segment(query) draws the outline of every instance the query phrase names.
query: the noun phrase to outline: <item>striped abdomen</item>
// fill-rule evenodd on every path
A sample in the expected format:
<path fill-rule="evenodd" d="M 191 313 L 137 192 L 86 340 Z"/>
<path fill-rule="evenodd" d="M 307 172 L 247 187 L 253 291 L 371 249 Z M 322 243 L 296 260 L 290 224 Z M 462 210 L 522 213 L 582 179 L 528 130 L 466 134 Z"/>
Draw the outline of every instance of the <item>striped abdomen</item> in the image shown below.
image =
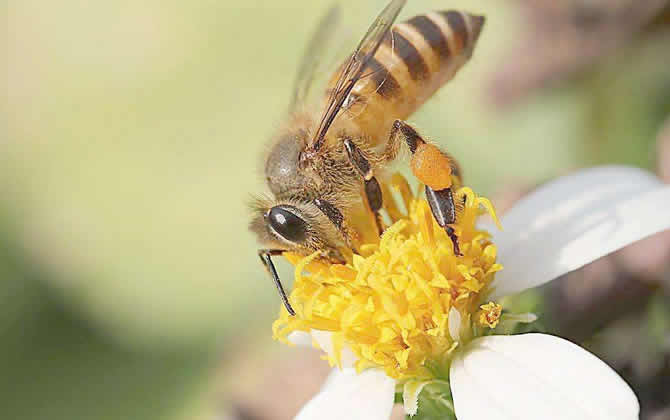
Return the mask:
<path fill-rule="evenodd" d="M 357 82 L 345 104 L 347 109 L 342 111 L 340 118 L 351 120 L 364 133 L 370 136 L 375 144 L 385 142 L 394 119 L 406 119 L 439 89 L 445 83 L 451 79 L 459 68 L 469 59 L 484 22 L 484 17 L 456 11 L 443 11 L 419 15 L 393 26 L 392 30 L 378 50 L 363 74 L 367 76 Z"/>

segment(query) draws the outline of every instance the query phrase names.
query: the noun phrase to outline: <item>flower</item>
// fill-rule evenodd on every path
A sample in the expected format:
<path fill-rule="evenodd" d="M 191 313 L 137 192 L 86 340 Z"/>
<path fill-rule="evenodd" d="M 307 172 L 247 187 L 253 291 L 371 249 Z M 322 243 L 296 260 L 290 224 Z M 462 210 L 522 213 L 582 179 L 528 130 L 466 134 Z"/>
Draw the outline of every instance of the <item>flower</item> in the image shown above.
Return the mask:
<path fill-rule="evenodd" d="M 342 366 L 342 351 L 345 347 L 353 353 L 359 371 L 369 367 L 382 367 L 388 376 L 401 381 L 419 378 L 429 379 L 435 376 L 426 365 L 427 360 L 443 365 L 451 355 L 444 352 L 457 342 L 450 336 L 448 323 L 452 309 L 464 315 L 478 311 L 481 294 L 487 292 L 495 273 L 502 268 L 496 261 L 496 248 L 489 239 L 489 234 L 474 227 L 483 206 L 496 218 L 488 199 L 478 197 L 470 188 L 462 188 L 456 192 L 455 200 L 464 205 L 457 225 L 462 256 L 454 256 L 452 241 L 434 220 L 427 201 L 413 197 L 404 177 L 396 176 L 391 182 L 403 195 L 409 217 L 402 216 L 399 211 L 390 212 L 394 223 L 386 229 L 379 242 L 361 246 L 361 255 L 354 255 L 350 264 L 331 264 L 315 261 L 318 252 L 307 257 L 288 255 L 296 263 L 294 287 L 290 297 L 298 316 L 292 317 L 284 309 L 274 327 L 274 336 L 281 339 L 296 331 L 330 331 L 327 340 L 332 342 L 333 350 L 330 362 Z"/>
<path fill-rule="evenodd" d="M 415 415 L 421 390 L 435 394 L 461 420 L 488 418 L 558 419 L 575 418 L 638 418 L 639 406 L 635 395 L 620 377 L 599 359 L 566 340 L 543 334 L 491 335 L 499 322 L 505 324 L 507 315 L 499 303 L 500 298 L 545 283 L 639 239 L 670 227 L 670 189 L 642 170 L 623 167 L 603 167 L 585 171 L 551 182 L 520 201 L 503 219 L 504 232 L 476 225 L 482 207 L 496 219 L 489 202 L 463 187 L 455 196 L 465 198 L 463 212 L 456 227 L 464 256 L 454 257 L 448 238 L 433 221 L 425 201 L 412 197 L 406 184 L 395 178 L 394 185 L 400 189 L 409 214 L 402 216 L 392 201 L 387 199 L 386 208 L 394 223 L 389 227 L 378 244 L 368 244 L 346 265 L 328 264 L 315 260 L 317 254 L 304 258 L 288 257 L 296 263 L 296 281 L 290 298 L 298 313 L 293 319 L 283 310 L 273 327 L 275 338 L 301 342 L 310 337 L 327 353 L 330 364 L 338 365 L 320 392 L 299 412 L 297 419 L 388 419 L 397 389 L 402 389 L 406 413 Z M 531 321 L 533 316 L 520 314 L 508 318 Z"/>

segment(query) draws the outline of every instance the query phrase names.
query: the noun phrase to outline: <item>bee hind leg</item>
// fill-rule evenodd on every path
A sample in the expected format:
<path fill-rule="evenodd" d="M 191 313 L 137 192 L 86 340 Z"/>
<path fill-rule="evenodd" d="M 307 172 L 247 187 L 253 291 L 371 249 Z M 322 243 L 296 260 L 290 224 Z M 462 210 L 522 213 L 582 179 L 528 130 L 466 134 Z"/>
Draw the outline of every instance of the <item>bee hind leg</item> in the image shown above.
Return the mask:
<path fill-rule="evenodd" d="M 378 181 L 374 176 L 372 168 L 369 161 L 351 139 L 345 139 L 344 144 L 348 157 L 353 166 L 363 179 L 366 199 L 371 211 L 373 212 L 378 231 L 380 235 L 384 232 L 380 213 L 383 203 L 382 191 Z"/>
<path fill-rule="evenodd" d="M 458 238 L 453 228 L 449 225 L 456 222 L 456 209 L 452 189 L 452 174 L 460 179 L 460 171 L 455 161 L 436 146 L 425 141 L 413 127 L 401 120 L 396 120 L 393 125 L 387 147 L 384 155 L 386 160 L 394 160 L 397 156 L 402 142 L 406 143 L 412 155 L 410 165 L 413 173 L 425 186 L 426 197 L 433 215 L 439 226 L 443 228 L 453 243 L 454 255 L 461 255 Z"/>
<path fill-rule="evenodd" d="M 461 256 L 459 241 L 454 229 L 449 225 L 456 222 L 456 208 L 451 188 L 448 188 L 436 191 L 426 185 L 425 190 L 425 194 L 433 215 L 439 226 L 443 228 L 451 240 L 453 245 L 453 249 L 454 255 Z"/>

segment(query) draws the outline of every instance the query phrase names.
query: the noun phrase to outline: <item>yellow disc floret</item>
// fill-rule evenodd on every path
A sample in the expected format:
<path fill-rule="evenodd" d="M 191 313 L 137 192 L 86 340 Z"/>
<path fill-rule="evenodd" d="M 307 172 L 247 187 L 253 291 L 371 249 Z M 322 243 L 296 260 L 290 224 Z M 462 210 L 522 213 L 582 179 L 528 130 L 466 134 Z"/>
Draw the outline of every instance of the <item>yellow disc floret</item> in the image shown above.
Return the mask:
<path fill-rule="evenodd" d="M 329 361 L 338 365 L 341 348 L 348 347 L 357 358 L 356 368 L 382 367 L 390 377 L 399 379 L 432 377 L 427 361 L 438 362 L 448 359 L 450 350 L 457 345 L 450 334 L 448 318 L 452 307 L 458 311 L 467 332 L 460 337 L 468 337 L 467 330 L 485 305 L 480 308 L 497 271 L 503 268 L 496 261 L 496 248 L 487 232 L 474 226 L 478 217 L 487 212 L 495 219 L 495 214 L 489 201 L 476 195 L 470 188 L 460 188 L 455 194 L 457 202 L 465 203 L 454 227 L 459 238 L 462 256 L 454 256 L 451 240 L 434 220 L 427 202 L 412 195 L 404 179 L 395 176 L 393 186 L 402 194 L 408 214 L 403 214 L 386 194 L 386 209 L 393 222 L 385 231 L 378 243 L 363 244 L 348 264 L 331 264 L 318 258 L 318 252 L 307 257 L 291 254 L 285 254 L 295 266 L 295 281 L 290 300 L 297 313 L 292 318 L 283 307 L 273 326 L 274 338 L 285 341 L 291 332 L 316 330 L 331 331 L 335 354 Z"/>
<path fill-rule="evenodd" d="M 486 326 L 490 328 L 495 328 L 499 322 L 502 311 L 502 306 L 493 302 L 488 303 L 480 306 L 479 317 L 479 322 L 482 326 Z"/>

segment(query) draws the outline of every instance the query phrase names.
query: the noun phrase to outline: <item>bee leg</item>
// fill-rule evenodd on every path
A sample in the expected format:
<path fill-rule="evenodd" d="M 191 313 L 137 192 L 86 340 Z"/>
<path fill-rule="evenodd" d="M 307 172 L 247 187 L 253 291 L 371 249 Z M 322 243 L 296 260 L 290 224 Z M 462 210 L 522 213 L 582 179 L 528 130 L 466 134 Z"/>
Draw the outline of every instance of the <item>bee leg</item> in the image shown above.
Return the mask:
<path fill-rule="evenodd" d="M 456 208 L 451 188 L 448 188 L 436 191 L 426 185 L 425 190 L 425 194 L 433 215 L 439 226 L 443 228 L 451 240 L 453 245 L 454 255 L 461 256 L 458 238 L 453 228 L 449 224 L 456 222 Z"/>
<path fill-rule="evenodd" d="M 357 252 L 354 246 L 351 235 L 344 219 L 342 212 L 329 201 L 322 199 L 315 199 L 313 202 L 329 220 L 330 220 L 340 233 L 346 244 L 349 248 Z"/>
<path fill-rule="evenodd" d="M 403 143 L 407 144 L 411 153 L 414 154 L 419 144 L 426 143 L 411 126 L 401 120 L 396 120 L 393 125 L 390 133 L 389 138 L 384 155 L 385 160 L 390 161 L 395 160 L 398 156 L 401 147 Z"/>
<path fill-rule="evenodd" d="M 295 312 L 289 302 L 288 297 L 283 287 L 271 257 L 272 256 L 281 255 L 284 251 L 273 249 L 260 249 L 258 252 L 258 256 L 266 269 L 271 276 L 278 291 L 282 301 L 286 309 L 291 316 L 295 316 Z"/>
<path fill-rule="evenodd" d="M 426 143 L 412 126 L 401 120 L 396 120 L 393 125 L 386 148 L 383 155 L 384 160 L 389 161 L 395 160 L 403 143 L 405 142 L 413 155 L 418 147 Z M 445 156 L 449 161 L 449 167 L 452 175 L 460 180 L 462 177 L 462 172 L 458 162 L 446 152 L 441 151 L 441 154 Z"/>
<path fill-rule="evenodd" d="M 433 215 L 439 226 L 443 228 L 453 243 L 454 255 L 461 255 L 458 239 L 453 228 L 449 225 L 456 222 L 456 210 L 452 190 L 452 175 L 459 179 L 460 171 L 456 162 L 434 145 L 425 142 L 413 127 L 401 120 L 396 120 L 393 125 L 385 154 L 386 160 L 392 160 L 396 158 L 403 139 L 412 153 L 411 164 L 412 171 L 419 181 L 426 185 L 425 190 L 427 199 Z"/>
<path fill-rule="evenodd" d="M 379 213 L 383 204 L 383 200 L 381 188 L 377 180 L 374 176 L 372 168 L 369 161 L 362 153 L 358 147 L 349 139 L 345 139 L 344 144 L 349 160 L 363 179 L 366 198 L 369 206 L 374 215 L 379 234 L 383 233 L 381 218 Z"/>

